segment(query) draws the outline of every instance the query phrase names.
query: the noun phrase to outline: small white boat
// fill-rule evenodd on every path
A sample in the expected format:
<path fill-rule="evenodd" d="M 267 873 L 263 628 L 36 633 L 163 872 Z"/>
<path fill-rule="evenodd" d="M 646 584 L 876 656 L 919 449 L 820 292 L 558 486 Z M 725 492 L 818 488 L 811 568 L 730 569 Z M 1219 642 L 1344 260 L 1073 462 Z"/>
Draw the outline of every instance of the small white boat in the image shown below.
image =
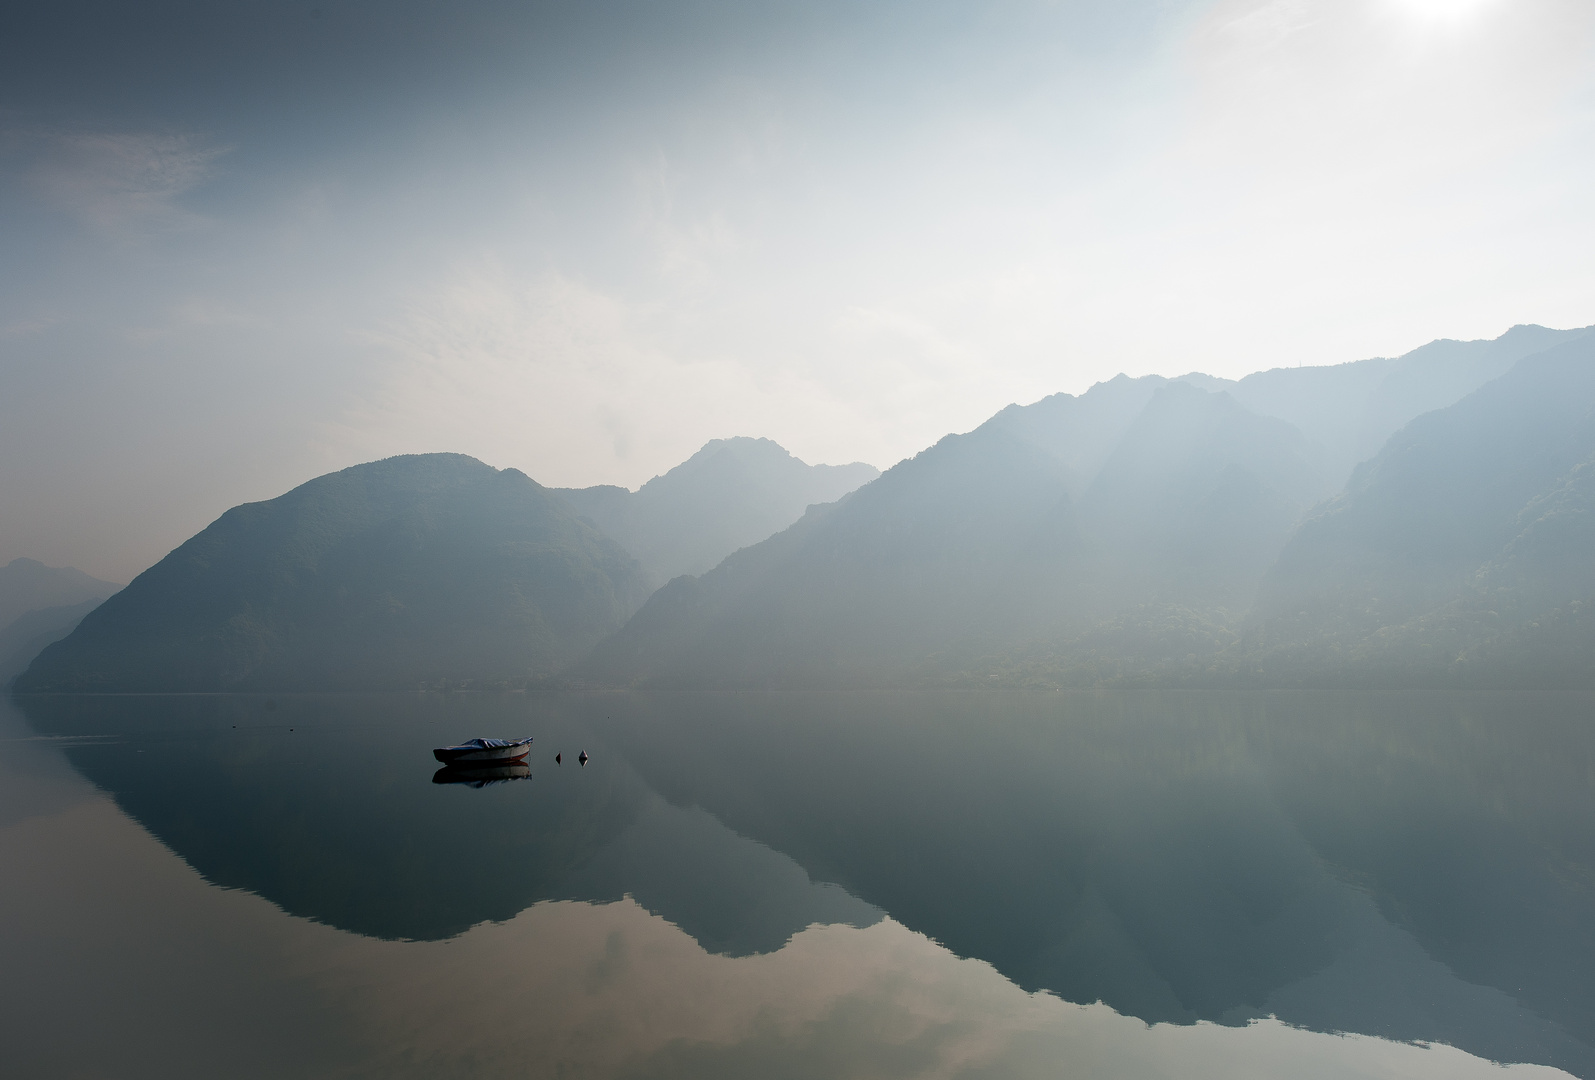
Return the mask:
<path fill-rule="evenodd" d="M 446 765 L 465 767 L 504 765 L 524 760 L 530 750 L 532 738 L 527 738 L 514 741 L 477 738 L 451 747 L 437 748 L 433 751 L 436 760 Z"/>

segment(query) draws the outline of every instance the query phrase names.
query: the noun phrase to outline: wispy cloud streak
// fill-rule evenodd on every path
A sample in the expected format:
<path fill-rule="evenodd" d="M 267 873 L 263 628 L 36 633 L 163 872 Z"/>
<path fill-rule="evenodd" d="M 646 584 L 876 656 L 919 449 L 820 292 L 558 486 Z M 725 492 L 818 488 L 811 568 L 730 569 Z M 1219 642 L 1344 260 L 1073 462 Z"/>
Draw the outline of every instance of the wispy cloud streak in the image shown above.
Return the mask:
<path fill-rule="evenodd" d="M 69 213 L 91 228 L 118 234 L 193 228 L 205 219 L 182 205 L 182 198 L 213 175 L 218 160 L 229 151 L 193 134 L 170 132 L 85 132 L 14 130 L 5 133 L 2 141 L 9 155 L 26 161 L 25 171 L 36 194 L 54 207 Z"/>

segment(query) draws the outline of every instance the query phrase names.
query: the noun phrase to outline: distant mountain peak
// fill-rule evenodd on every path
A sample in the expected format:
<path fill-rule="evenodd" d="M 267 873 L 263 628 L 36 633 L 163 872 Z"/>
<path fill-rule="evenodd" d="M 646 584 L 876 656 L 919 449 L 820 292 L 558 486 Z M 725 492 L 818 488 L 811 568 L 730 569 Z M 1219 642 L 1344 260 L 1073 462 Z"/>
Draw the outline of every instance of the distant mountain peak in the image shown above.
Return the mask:
<path fill-rule="evenodd" d="M 121 585 L 99 579 L 73 567 L 55 567 L 29 557 L 16 557 L 0 568 L 0 630 L 27 612 L 66 605 L 75 605 L 91 599 L 104 599 L 120 589 Z"/>
<path fill-rule="evenodd" d="M 644 484 L 643 489 L 718 462 L 746 464 L 806 470 L 840 468 L 844 469 L 867 470 L 874 468 L 857 462 L 842 466 L 810 465 L 773 440 L 762 437 L 734 436 L 707 441 L 701 448 L 685 461 Z"/>
<path fill-rule="evenodd" d="M 763 437 L 734 436 L 730 437 L 710 440 L 688 460 L 691 461 L 725 451 L 742 452 L 761 452 L 784 458 L 792 457 L 789 451 L 773 440 Z"/>
<path fill-rule="evenodd" d="M 687 460 L 648 481 L 634 493 L 611 485 L 558 491 L 576 510 L 628 549 L 660 581 L 709 570 L 728 555 L 792 525 L 810 505 L 833 502 L 880 475 L 874 467 L 860 462 L 841 466 L 809 465 L 771 439 L 740 436 L 710 440 Z"/>

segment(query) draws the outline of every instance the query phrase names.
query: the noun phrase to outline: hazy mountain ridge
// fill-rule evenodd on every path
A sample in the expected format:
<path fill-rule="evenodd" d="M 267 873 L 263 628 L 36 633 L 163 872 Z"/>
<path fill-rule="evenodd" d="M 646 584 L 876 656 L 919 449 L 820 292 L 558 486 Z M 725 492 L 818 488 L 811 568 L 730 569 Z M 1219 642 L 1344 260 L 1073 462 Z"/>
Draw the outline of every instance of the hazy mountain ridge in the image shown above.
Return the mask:
<path fill-rule="evenodd" d="M 578 677 L 606 682 L 620 669 L 641 665 L 654 680 L 688 684 L 741 672 L 752 681 L 775 678 L 784 684 L 833 675 L 840 666 L 849 678 L 867 676 L 867 665 L 902 661 L 942 633 L 937 601 L 954 592 L 970 607 L 971 620 L 1009 600 L 998 571 L 1025 557 L 1044 566 L 1047 549 L 1072 543 L 1068 470 L 1003 431 L 949 437 L 834 505 L 813 508 L 796 525 L 762 543 L 737 552 L 703 577 L 676 579 L 658 591 L 626 628 L 577 666 Z M 973 498 L 958 517 L 943 515 L 940 531 L 919 528 L 925 508 L 939 508 L 938 487 L 949 473 L 965 477 Z M 1037 494 L 1027 501 L 1010 497 L 1017 488 Z"/>
<path fill-rule="evenodd" d="M 0 629 L 5 627 L 20 616 L 30 611 L 68 605 L 76 605 L 92 599 L 102 600 L 118 591 L 122 586 L 95 578 L 73 567 L 51 567 L 31 558 L 17 558 L 0 568 Z"/>
<path fill-rule="evenodd" d="M 1585 608 L 1595 597 L 1595 335 L 1529 358 L 1454 406 L 1425 415 L 1401 430 L 1379 454 L 1359 468 L 1347 490 L 1305 523 L 1266 582 L 1247 646 L 1247 664 L 1254 673 L 1289 678 L 1310 670 L 1327 674 L 1343 667 L 1374 677 L 1476 673 L 1494 678 L 1549 677 L 1553 668 L 1568 679 L 1595 657 L 1595 637 Z"/>
<path fill-rule="evenodd" d="M 812 513 L 787 532 L 739 553 L 700 579 L 674 582 L 659 591 L 628 626 L 571 671 L 582 681 L 754 686 L 892 681 L 979 664 L 1032 642 L 1065 640 L 1149 605 L 1177 607 L 1199 596 L 1227 625 L 1236 622 L 1290 528 L 1323 487 L 1304 439 L 1286 423 L 1245 412 L 1227 396 L 1153 378 L 1112 380 L 1077 398 L 1056 395 L 1032 406 L 1009 408 L 968 435 L 949 436 L 834 506 Z M 1072 431 L 1049 420 L 1089 417 Z"/>
<path fill-rule="evenodd" d="M 1323 455 L 1322 465 L 1335 488 L 1347 481 L 1354 466 L 1377 452 L 1389 437 L 1419 415 L 1449 406 L 1511 369 L 1516 361 L 1589 334 L 1595 327 L 1559 331 L 1536 325 L 1517 325 L 1496 339 L 1467 341 L 1444 339 L 1431 342 L 1397 358 L 1374 358 L 1337 365 L 1270 369 L 1228 381 L 1194 373 L 1182 378 L 1210 390 L 1226 390 L 1242 405 L 1263 415 L 1278 417 L 1296 426 Z"/>
<path fill-rule="evenodd" d="M 19 690 L 409 689 L 432 682 L 523 680 L 549 674 L 616 628 L 641 604 L 648 590 L 641 568 L 618 545 L 575 516 L 564 502 L 516 470 L 496 470 L 464 455 L 436 454 L 391 458 L 319 477 L 274 500 L 234 507 L 84 619 L 72 635 L 44 651 L 17 683 Z"/>
<path fill-rule="evenodd" d="M 120 585 L 98 579 L 73 567 L 51 567 L 30 558 L 16 558 L 0 569 L 0 688 L 6 687 L 45 647 L 70 633 L 84 615 L 120 589 Z"/>
<path fill-rule="evenodd" d="M 1589 685 L 1595 672 L 1595 335 L 1587 335 L 1527 359 L 1457 403 L 1415 419 L 1389 440 L 1380 454 L 1359 466 L 1346 490 L 1317 508 L 1300 527 L 1265 580 L 1255 608 L 1242 623 L 1228 622 L 1200 608 L 1144 609 L 1054 647 L 1036 642 L 990 663 L 1005 681 L 1187 685 L 1425 685 L 1456 682 L 1539 687 Z"/>
<path fill-rule="evenodd" d="M 1595 469 L 1595 335 L 1520 326 L 1494 342 L 1445 342 L 1335 377 L 1369 392 L 1362 428 L 1423 404 L 1409 385 L 1426 369 L 1461 355 L 1468 363 L 1424 392 L 1443 399 L 1506 363 L 1507 373 L 1440 409 L 1410 419 L 1337 495 L 1307 514 L 1329 492 L 1335 458 L 1293 425 L 1244 407 L 1220 380 L 1119 377 L 1077 397 L 1059 394 L 1030 406 L 1011 406 L 967 436 L 950 436 L 830 509 L 737 556 L 697 581 L 674 582 L 569 674 L 583 682 L 686 686 L 768 686 L 902 684 L 1336 682 L 1405 677 L 1578 680 L 1595 659 L 1595 520 L 1590 511 Z M 1309 394 L 1325 369 L 1286 369 Z M 1548 341 L 1553 347 L 1518 361 L 1515 354 Z"/>
<path fill-rule="evenodd" d="M 735 551 L 765 539 L 795 522 L 809 505 L 832 502 L 880 475 L 877 469 L 861 462 L 838 466 L 806 464 L 769 439 L 739 438 L 711 440 L 688 460 L 644 484 L 636 492 L 610 485 L 581 489 L 554 489 L 580 514 L 588 518 L 637 558 L 658 584 L 684 574 L 703 574 Z"/>
<path fill-rule="evenodd" d="M 394 458 L 318 478 L 273 501 L 233 508 L 41 655 L 17 686 L 25 690 L 370 688 L 465 683 L 519 686 L 555 675 L 581 684 L 752 688 L 893 685 L 1308 684 L 1450 678 L 1576 682 L 1595 669 L 1595 334 L 1519 326 L 1493 342 L 1437 342 L 1404 357 L 1322 369 L 1279 369 L 1232 383 L 1204 376 L 1115 378 L 1086 391 L 1004 409 L 972 432 L 950 436 L 832 502 L 807 499 L 850 487 L 869 467 L 811 468 L 767 440 L 719 440 L 635 493 L 608 487 L 555 491 L 456 454 Z M 1323 402 L 1361 401 L 1339 432 L 1364 431 L 1471 384 L 1506 363 L 1507 372 L 1442 407 L 1408 419 L 1335 495 L 1336 452 L 1279 414 L 1313 417 Z M 648 547 L 656 566 L 740 544 L 700 578 L 680 574 L 650 597 L 651 577 L 609 529 Z M 790 527 L 743 546 L 742 538 L 796 509 L 807 507 Z"/>

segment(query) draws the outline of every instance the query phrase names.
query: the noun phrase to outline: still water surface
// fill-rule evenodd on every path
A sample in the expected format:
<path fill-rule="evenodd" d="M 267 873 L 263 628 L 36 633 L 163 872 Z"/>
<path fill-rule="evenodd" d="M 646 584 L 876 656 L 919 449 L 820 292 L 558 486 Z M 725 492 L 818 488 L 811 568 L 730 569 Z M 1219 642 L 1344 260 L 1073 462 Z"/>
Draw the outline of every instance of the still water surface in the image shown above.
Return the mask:
<path fill-rule="evenodd" d="M 0 706 L 0 1058 L 15 1077 L 968 1077 L 1499 1076 L 1511 1073 L 1595 1077 L 1595 699 L 1581 698 L 1146 693 L 1077 695 L 241 696 L 22 697 Z M 486 786 L 439 783 L 430 748 L 473 736 L 536 736 L 529 777 Z"/>

